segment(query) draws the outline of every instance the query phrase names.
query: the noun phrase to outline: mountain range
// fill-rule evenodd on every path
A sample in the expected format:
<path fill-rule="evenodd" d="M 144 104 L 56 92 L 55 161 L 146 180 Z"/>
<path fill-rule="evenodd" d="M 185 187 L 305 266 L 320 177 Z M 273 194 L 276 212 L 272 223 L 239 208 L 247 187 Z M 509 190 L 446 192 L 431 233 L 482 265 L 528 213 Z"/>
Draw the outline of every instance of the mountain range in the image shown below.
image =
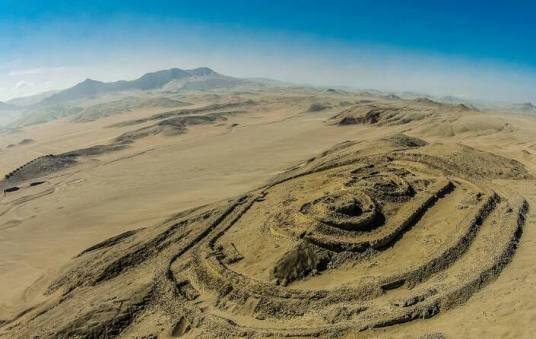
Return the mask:
<path fill-rule="evenodd" d="M 91 79 L 87 79 L 69 88 L 62 90 L 51 91 L 27 97 L 11 99 L 7 102 L 0 102 L 0 125 L 12 127 L 21 126 L 44 122 L 67 116 L 84 114 L 84 110 L 91 110 L 96 103 L 93 99 L 108 95 L 112 95 L 108 101 L 112 100 L 113 110 L 120 112 L 131 108 L 133 102 L 116 101 L 120 98 L 131 96 L 137 93 L 152 92 L 156 95 L 174 93 L 184 90 L 207 90 L 245 86 L 259 88 L 298 86 L 276 80 L 252 78 L 238 78 L 220 74 L 207 67 L 191 69 L 173 68 L 147 73 L 134 80 L 122 80 L 111 82 L 104 82 Z M 508 111 L 519 113 L 536 113 L 536 106 L 531 103 L 523 103 L 500 107 Z M 406 100 L 415 97 L 420 97 L 424 95 L 408 92 L 397 94 Z M 444 97 L 437 100 L 441 102 L 466 102 L 460 99 L 452 97 Z M 373 93 L 380 96 L 385 92 L 369 90 Z M 107 110 L 107 106 L 100 105 L 98 111 Z M 138 105 L 144 105 L 141 101 Z"/>
<path fill-rule="evenodd" d="M 108 109 L 105 102 L 110 102 L 112 114 L 132 108 L 133 100 L 119 101 L 122 97 L 127 99 L 133 96 L 139 96 L 138 105 L 146 105 L 143 101 L 144 93 L 155 98 L 149 100 L 163 100 L 170 94 L 177 93 L 183 90 L 208 90 L 226 88 L 234 88 L 240 86 L 252 86 L 256 88 L 277 87 L 286 87 L 290 85 L 280 81 L 265 79 L 248 79 L 231 77 L 218 73 L 207 67 L 202 67 L 193 69 L 184 69 L 174 68 L 147 73 L 134 80 L 122 80 L 111 82 L 104 82 L 91 79 L 87 79 L 67 89 L 43 93 L 26 97 L 12 99 L 6 103 L 0 102 L 0 124 L 9 127 L 17 127 L 45 122 L 64 117 L 85 114 L 85 110 L 95 111 L 95 105 L 100 105 L 97 110 L 102 111 Z M 104 111 L 101 115 L 108 115 Z"/>
<path fill-rule="evenodd" d="M 536 106 L 530 102 L 526 102 L 526 103 L 513 104 L 506 108 L 509 110 L 514 112 L 523 113 L 536 113 Z"/>
<path fill-rule="evenodd" d="M 102 95 L 116 92 L 131 91 L 145 91 L 161 89 L 164 87 L 174 87 L 175 90 L 183 88 L 202 89 L 207 89 L 217 87 L 226 87 L 246 84 L 248 80 L 240 79 L 227 76 L 218 73 L 207 67 L 195 68 L 197 69 L 185 70 L 174 68 L 148 73 L 135 80 L 127 81 L 123 80 L 112 82 L 103 82 L 91 79 L 87 79 L 77 85 L 54 94 L 44 99 L 41 104 L 55 104 L 84 99 L 90 99 Z"/>

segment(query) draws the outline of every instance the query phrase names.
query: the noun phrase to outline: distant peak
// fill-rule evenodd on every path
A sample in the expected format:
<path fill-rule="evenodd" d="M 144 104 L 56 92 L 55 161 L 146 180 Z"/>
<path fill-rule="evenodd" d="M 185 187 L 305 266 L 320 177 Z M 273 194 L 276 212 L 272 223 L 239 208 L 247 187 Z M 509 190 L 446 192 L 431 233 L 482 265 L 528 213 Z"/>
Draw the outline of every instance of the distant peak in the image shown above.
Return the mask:
<path fill-rule="evenodd" d="M 200 76 L 205 76 L 218 75 L 218 73 L 211 69 L 207 67 L 200 67 L 198 68 L 197 68 L 189 70 L 188 71 L 191 75 Z"/>
<path fill-rule="evenodd" d="M 80 83 L 83 84 L 89 84 L 102 83 L 99 81 L 88 78 L 85 79 L 85 80 Z"/>

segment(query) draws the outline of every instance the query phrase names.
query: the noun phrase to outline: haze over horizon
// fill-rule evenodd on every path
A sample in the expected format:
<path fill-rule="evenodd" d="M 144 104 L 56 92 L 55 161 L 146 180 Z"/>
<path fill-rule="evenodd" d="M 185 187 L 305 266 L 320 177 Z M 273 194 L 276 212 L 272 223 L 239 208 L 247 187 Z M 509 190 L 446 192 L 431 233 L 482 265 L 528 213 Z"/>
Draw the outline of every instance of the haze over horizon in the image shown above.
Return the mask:
<path fill-rule="evenodd" d="M 0 2 L 0 97 L 2 101 L 55 89 L 67 88 L 87 78 L 103 81 L 130 80 L 149 72 L 173 67 L 188 68 L 207 66 L 222 74 L 240 77 L 259 77 L 324 86 L 344 86 L 392 91 L 415 91 L 440 96 L 452 95 L 464 98 L 500 101 L 536 101 L 536 54 L 529 38 L 534 35 L 536 28 L 530 21 L 536 5 L 521 1 L 514 4 L 503 5 L 480 1 L 469 4 L 457 1 L 439 5 L 422 1 L 412 1 L 412 7 L 394 2 L 375 3 L 371 1 L 334 1 L 328 5 L 317 2 L 296 1 L 291 3 L 254 1 L 206 2 L 202 3 L 162 1 L 153 2 L 131 1 L 127 4 L 116 1 L 69 2 L 57 1 L 50 3 L 5 0 Z"/>

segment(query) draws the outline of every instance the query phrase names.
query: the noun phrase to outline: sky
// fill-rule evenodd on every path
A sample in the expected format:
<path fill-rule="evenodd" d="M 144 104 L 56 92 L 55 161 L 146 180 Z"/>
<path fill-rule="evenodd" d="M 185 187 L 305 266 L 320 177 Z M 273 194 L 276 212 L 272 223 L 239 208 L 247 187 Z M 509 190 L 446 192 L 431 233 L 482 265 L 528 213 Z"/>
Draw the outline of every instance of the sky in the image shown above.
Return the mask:
<path fill-rule="evenodd" d="M 413 91 L 439 96 L 452 95 L 468 99 L 502 101 L 536 101 L 536 19 L 536 1 L 429 1 L 353 1 L 253 0 L 199 1 L 77 0 L 61 1 L 0 0 L 0 100 L 69 87 L 87 78 L 104 81 L 127 80 L 136 78 L 147 72 L 173 67 L 190 68 L 206 66 L 224 74 L 241 77 L 261 77 L 322 86 L 345 86 L 362 89 L 372 88 L 389 91 Z"/>

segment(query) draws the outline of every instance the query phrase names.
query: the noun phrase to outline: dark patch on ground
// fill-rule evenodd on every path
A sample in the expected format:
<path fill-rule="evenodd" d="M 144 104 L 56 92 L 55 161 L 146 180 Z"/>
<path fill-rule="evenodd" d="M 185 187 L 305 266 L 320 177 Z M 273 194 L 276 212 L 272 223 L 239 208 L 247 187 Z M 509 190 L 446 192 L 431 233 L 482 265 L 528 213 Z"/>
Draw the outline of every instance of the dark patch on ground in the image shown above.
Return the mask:
<path fill-rule="evenodd" d="M 177 117 L 173 117 L 162 120 L 152 125 L 144 127 L 131 131 L 126 132 L 115 139 L 115 142 L 123 144 L 127 144 L 142 138 L 153 135 L 173 136 L 182 134 L 187 131 L 187 126 L 196 125 L 212 124 L 218 121 L 225 121 L 228 119 L 221 114 L 209 114 L 209 115 Z"/>
<path fill-rule="evenodd" d="M 252 100 L 247 100 L 247 101 L 218 104 L 213 104 L 201 107 L 195 108 L 174 110 L 161 113 L 155 114 L 147 118 L 132 120 L 121 122 L 108 126 L 109 127 L 126 127 L 153 121 L 176 117 L 181 117 L 204 113 L 209 113 L 212 115 L 217 114 L 226 116 L 234 114 L 242 113 L 242 111 L 221 111 L 233 108 L 239 108 L 256 104 L 256 102 Z"/>
<path fill-rule="evenodd" d="M 60 170 L 75 164 L 76 160 L 71 156 L 65 154 L 55 155 L 50 154 L 48 155 L 42 156 L 32 160 L 12 171 L 5 176 L 5 180 L 10 183 L 15 183 L 33 179 L 35 178 L 44 176 Z"/>
<path fill-rule="evenodd" d="M 20 188 L 16 186 L 15 186 L 5 189 L 4 190 L 5 193 L 14 192 L 19 190 Z"/>
<path fill-rule="evenodd" d="M 19 145 L 25 145 L 29 144 L 34 143 L 34 140 L 32 139 L 23 139 L 20 143 L 19 141 Z"/>
<path fill-rule="evenodd" d="M 425 146 L 428 144 L 426 141 L 419 138 L 408 136 L 404 134 L 396 134 L 383 139 L 390 142 L 399 147 L 410 148 L 420 147 Z"/>
<path fill-rule="evenodd" d="M 307 112 L 317 112 L 322 111 L 331 107 L 329 104 L 323 103 L 312 103 L 308 109 Z"/>

